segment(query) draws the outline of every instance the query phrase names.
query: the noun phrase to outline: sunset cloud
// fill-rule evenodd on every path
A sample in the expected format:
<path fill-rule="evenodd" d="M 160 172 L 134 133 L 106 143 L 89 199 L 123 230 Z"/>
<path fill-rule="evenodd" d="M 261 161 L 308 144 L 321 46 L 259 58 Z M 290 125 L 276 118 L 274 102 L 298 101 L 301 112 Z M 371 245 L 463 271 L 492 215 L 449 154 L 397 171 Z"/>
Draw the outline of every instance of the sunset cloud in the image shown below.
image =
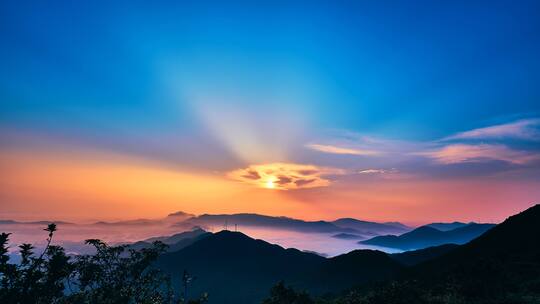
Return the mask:
<path fill-rule="evenodd" d="M 378 168 L 392 166 L 401 169 L 408 166 L 407 172 L 414 171 L 414 167 L 426 171 L 421 162 L 429 161 L 433 164 L 442 165 L 464 163 L 484 163 L 490 161 L 497 161 L 515 165 L 529 164 L 540 159 L 540 152 L 537 147 L 516 142 L 511 140 L 540 141 L 540 119 L 523 119 L 514 122 L 475 129 L 434 140 L 423 141 L 401 140 L 391 140 L 377 137 L 365 136 L 351 132 L 335 135 L 330 142 L 341 143 L 334 145 L 328 145 L 310 144 L 305 147 L 328 153 L 362 155 L 376 155 L 378 159 L 370 158 L 360 159 L 351 164 L 352 160 L 342 160 L 341 165 L 346 161 L 348 166 L 357 166 L 367 168 L 362 170 L 356 170 L 357 174 L 386 176 L 399 174 Z M 499 166 L 497 170 L 507 170 Z"/>
<path fill-rule="evenodd" d="M 228 173 L 227 176 L 232 179 L 262 188 L 282 190 L 303 189 L 307 188 L 324 187 L 330 185 L 330 180 L 323 177 L 325 176 L 345 174 L 343 170 L 332 168 L 328 168 L 311 165 L 284 163 L 272 163 L 268 164 L 252 165 L 246 168 L 235 170 Z"/>
<path fill-rule="evenodd" d="M 432 159 L 437 163 L 444 164 L 451 164 L 472 162 L 493 161 L 493 160 L 502 161 L 513 164 L 524 164 L 539 159 L 540 155 L 523 151 L 514 150 L 504 145 L 484 144 L 475 145 L 465 144 L 451 144 L 435 150 L 415 153 L 416 155 L 420 155 L 428 157 Z"/>
<path fill-rule="evenodd" d="M 359 174 L 381 174 L 390 173 L 394 173 L 398 170 L 392 169 L 388 170 L 382 169 L 366 169 L 358 171 Z"/>
<path fill-rule="evenodd" d="M 313 144 L 306 145 L 307 148 L 321 152 L 333 154 L 355 155 L 362 156 L 374 156 L 382 154 L 381 152 L 373 150 L 365 149 L 361 149 L 341 147 L 331 145 Z"/>
<path fill-rule="evenodd" d="M 540 126 L 540 119 L 523 119 L 514 122 L 479 128 L 459 133 L 445 138 L 445 140 L 466 139 L 496 139 L 509 138 L 525 140 L 540 140 L 540 132 L 538 127 Z"/>

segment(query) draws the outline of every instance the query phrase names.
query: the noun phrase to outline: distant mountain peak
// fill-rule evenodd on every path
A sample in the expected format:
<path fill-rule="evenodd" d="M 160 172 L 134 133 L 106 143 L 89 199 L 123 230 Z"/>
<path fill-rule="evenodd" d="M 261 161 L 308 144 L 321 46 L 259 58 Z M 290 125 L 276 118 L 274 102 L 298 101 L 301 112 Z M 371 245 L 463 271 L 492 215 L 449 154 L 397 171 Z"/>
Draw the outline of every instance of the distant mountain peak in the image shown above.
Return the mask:
<path fill-rule="evenodd" d="M 178 212 L 174 212 L 167 215 L 167 217 L 191 217 L 195 216 L 195 215 L 188 213 L 187 213 L 183 211 L 176 211 Z"/>
<path fill-rule="evenodd" d="M 216 242 L 216 241 L 223 242 L 232 243 L 230 244 L 237 243 L 235 244 L 244 243 L 252 243 L 254 242 L 267 244 L 273 246 L 277 246 L 281 247 L 282 246 L 272 244 L 260 239 L 255 239 L 241 232 L 228 230 L 222 230 L 213 234 L 209 241 Z"/>
<path fill-rule="evenodd" d="M 428 232 L 440 232 L 442 231 L 434 227 L 428 225 L 424 225 L 417 228 L 412 231 L 411 232 L 411 233 Z"/>
<path fill-rule="evenodd" d="M 421 226 L 411 231 L 398 236 L 379 236 L 360 242 L 360 243 L 385 247 L 403 249 L 403 250 L 418 249 L 450 243 L 457 244 L 464 244 L 479 236 L 496 225 L 492 224 L 480 224 L 472 223 L 449 230 L 440 230 L 430 225 Z"/>
<path fill-rule="evenodd" d="M 410 228 L 402 224 L 370 222 L 353 218 L 341 218 L 331 222 L 331 223 L 339 227 L 354 229 L 358 232 L 368 235 L 374 235 L 401 234 L 411 230 Z"/>
<path fill-rule="evenodd" d="M 225 230 L 221 230 L 221 231 L 214 233 L 214 237 L 217 238 L 229 238 L 248 239 L 252 239 L 252 238 L 241 232 L 235 231 Z"/>
<path fill-rule="evenodd" d="M 412 228 L 400 222 L 395 221 L 392 221 L 388 222 L 384 222 L 383 224 L 394 226 L 400 227 L 406 229 L 411 230 Z"/>
<path fill-rule="evenodd" d="M 339 218 L 334 221 L 336 222 L 340 221 L 345 222 L 361 222 L 365 223 L 368 221 L 365 221 L 353 218 L 348 217 L 346 218 Z"/>

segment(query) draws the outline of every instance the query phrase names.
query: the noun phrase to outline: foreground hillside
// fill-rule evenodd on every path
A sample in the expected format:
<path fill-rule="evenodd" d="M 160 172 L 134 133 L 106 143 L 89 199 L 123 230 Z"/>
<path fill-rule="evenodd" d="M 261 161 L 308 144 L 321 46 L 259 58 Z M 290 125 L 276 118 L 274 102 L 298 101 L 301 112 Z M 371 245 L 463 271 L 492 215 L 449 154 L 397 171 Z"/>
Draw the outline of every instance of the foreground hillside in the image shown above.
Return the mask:
<path fill-rule="evenodd" d="M 337 298 L 324 302 L 337 303 L 478 303 L 540 303 L 540 205 L 536 205 L 521 213 L 513 216 L 467 244 L 451 248 L 446 247 L 428 249 L 431 253 L 442 250 L 443 254 L 405 270 L 400 276 L 391 281 L 376 285 L 365 285 L 347 292 Z M 425 256 L 426 252 L 421 251 L 411 254 L 414 260 L 416 255 Z"/>
<path fill-rule="evenodd" d="M 457 289 L 464 297 L 480 301 L 490 299 L 503 299 L 507 302 L 511 300 L 512 295 L 524 295 L 532 297 L 540 302 L 540 204 L 511 217 L 471 242 L 453 250 L 447 254 L 417 266 L 412 272 L 414 277 L 431 286 L 439 287 L 447 284 L 450 280 L 454 281 Z"/>
<path fill-rule="evenodd" d="M 192 293 L 198 294 L 204 292 L 211 294 L 212 303 L 254 303 L 260 301 L 268 293 L 268 288 L 282 279 L 297 288 L 305 289 L 317 294 L 333 291 L 335 292 L 362 282 L 387 278 L 396 274 L 402 269 L 401 265 L 382 252 L 369 250 L 357 250 L 347 254 L 328 259 L 311 253 L 302 252 L 295 249 L 287 249 L 259 240 L 255 240 L 239 232 L 223 231 L 202 239 L 179 251 L 163 255 L 156 266 L 177 278 L 185 270 L 197 277 L 190 288 Z"/>

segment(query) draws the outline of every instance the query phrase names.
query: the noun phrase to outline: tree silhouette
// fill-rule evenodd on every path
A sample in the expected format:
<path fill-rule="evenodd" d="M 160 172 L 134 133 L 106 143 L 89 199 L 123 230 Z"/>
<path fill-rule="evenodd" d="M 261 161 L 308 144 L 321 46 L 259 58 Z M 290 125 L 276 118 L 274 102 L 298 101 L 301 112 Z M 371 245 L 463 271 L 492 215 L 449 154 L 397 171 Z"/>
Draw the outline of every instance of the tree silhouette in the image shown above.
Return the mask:
<path fill-rule="evenodd" d="M 73 258 L 66 255 L 63 248 L 52 244 L 53 237 L 57 229 L 56 224 L 50 224 L 44 230 L 48 232 L 45 248 L 39 256 L 35 256 L 33 245 L 25 243 L 18 246 L 21 259 L 20 263 L 16 264 L 9 263 L 9 233 L 0 233 L 0 304 L 57 303 L 67 304 L 76 303 L 101 303 L 108 304 L 139 303 L 144 304 L 149 303 L 162 304 L 185 303 L 182 298 L 176 297 L 170 282 L 170 278 L 152 266 L 158 257 L 166 250 L 167 246 L 160 242 L 154 242 L 150 248 L 135 250 L 126 245 L 116 246 L 110 246 L 98 239 L 88 239 L 85 243 L 96 248 L 96 253 L 92 255 L 83 255 Z M 198 299 L 187 302 L 197 304 L 206 302 L 207 295 Z"/>
<path fill-rule="evenodd" d="M 70 274 L 73 268 L 69 262 L 70 258 L 66 256 L 63 247 L 50 245 L 56 228 L 56 224 L 50 224 L 44 230 L 48 232 L 48 236 L 46 246 L 39 256 L 35 258 L 33 250 L 35 248 L 30 244 L 21 244 L 19 247 L 21 256 L 21 260 L 20 264 L 10 264 L 9 261 L 8 249 L 9 233 L 0 233 L 0 302 L 4 303 L 53 303 L 59 298 L 63 296 L 64 288 L 64 283 Z"/>
<path fill-rule="evenodd" d="M 306 292 L 296 292 L 293 288 L 285 286 L 284 282 L 280 280 L 270 291 L 270 296 L 264 300 L 263 300 L 262 304 L 313 304 L 315 303 Z"/>

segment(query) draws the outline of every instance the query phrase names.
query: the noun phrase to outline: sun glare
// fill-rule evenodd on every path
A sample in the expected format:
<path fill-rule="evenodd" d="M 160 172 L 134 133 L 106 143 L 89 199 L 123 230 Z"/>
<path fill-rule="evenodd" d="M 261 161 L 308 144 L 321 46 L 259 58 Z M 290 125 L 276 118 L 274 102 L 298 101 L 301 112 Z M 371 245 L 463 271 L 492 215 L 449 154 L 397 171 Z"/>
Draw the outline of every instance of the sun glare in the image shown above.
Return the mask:
<path fill-rule="evenodd" d="M 274 181 L 271 179 L 270 179 L 266 181 L 265 186 L 266 188 L 270 189 L 274 189 L 275 187 Z"/>

